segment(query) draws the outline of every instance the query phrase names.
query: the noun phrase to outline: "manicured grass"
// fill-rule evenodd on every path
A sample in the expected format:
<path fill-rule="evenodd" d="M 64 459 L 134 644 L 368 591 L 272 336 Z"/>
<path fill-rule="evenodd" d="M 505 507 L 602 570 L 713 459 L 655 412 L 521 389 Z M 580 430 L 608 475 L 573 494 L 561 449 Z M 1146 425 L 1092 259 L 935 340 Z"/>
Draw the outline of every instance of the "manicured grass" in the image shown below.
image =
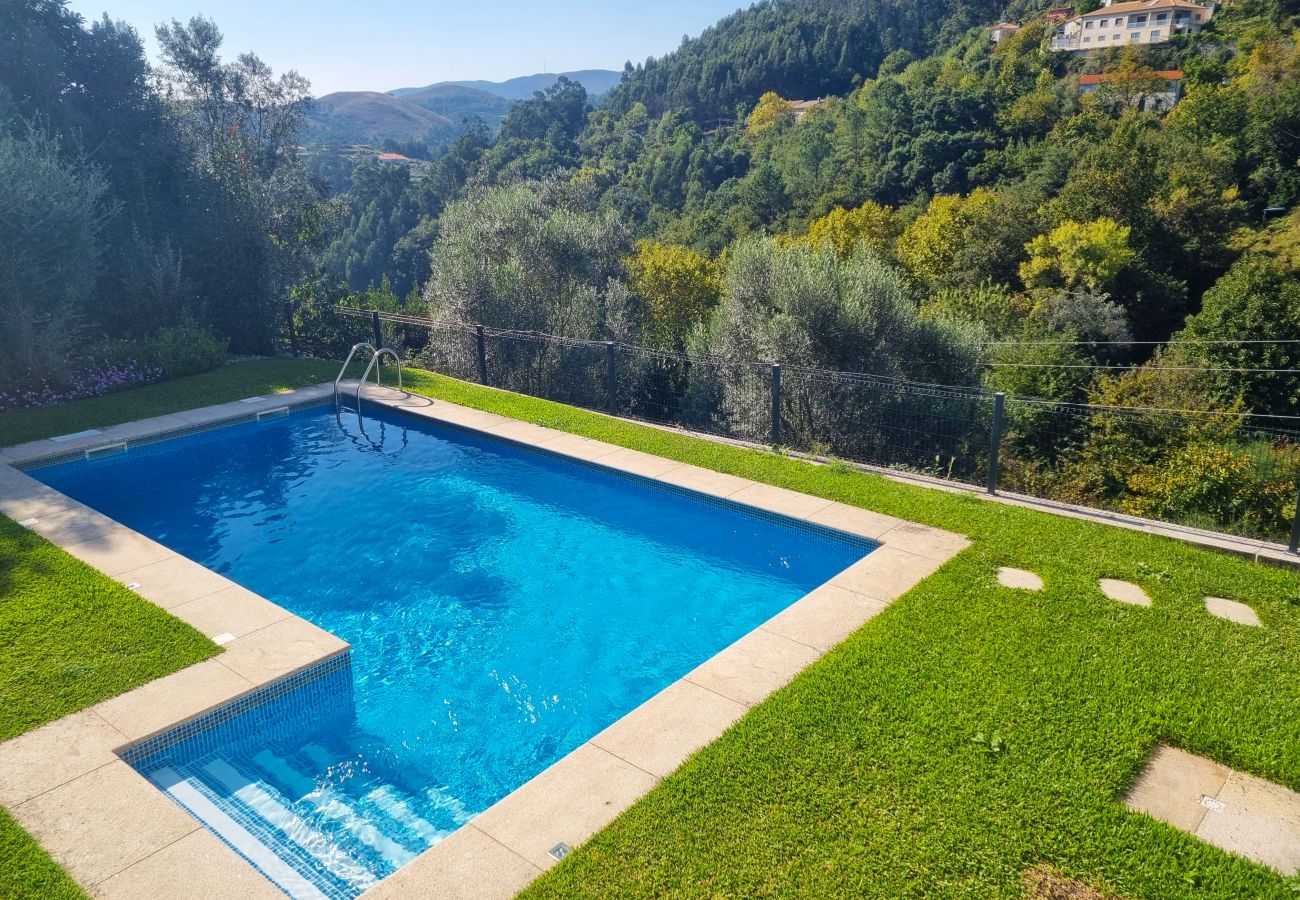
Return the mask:
<path fill-rule="evenodd" d="M 230 364 L 214 371 L 51 407 L 0 413 L 0 447 L 96 428 L 333 380 L 338 370 L 339 362 L 269 358 Z"/>
<path fill-rule="evenodd" d="M 1040 861 L 1119 895 L 1135 897 L 1288 897 L 1300 885 L 1150 819 L 1128 813 L 1116 802 L 1156 741 L 1167 741 L 1300 790 L 1300 576 L 1163 539 L 899 483 L 837 466 L 815 466 L 768 453 L 739 449 L 409 370 L 406 385 L 428 395 L 961 532 L 975 544 L 764 704 L 525 893 L 529 897 L 1022 896 L 1021 871 Z M 1255 606 L 1266 626 L 1254 631 L 1210 617 L 1201 606 L 1204 594 L 1240 599 Z M 1142 583 L 1156 602 L 1149 610 L 1106 601 L 1094 581 L 1104 575 Z M 1038 594 L 1003 589 L 993 578 L 999 564 L 1038 571 L 1048 586 Z M 134 399 L 132 419 L 216 401 L 206 380 L 195 378 L 189 400 L 166 408 Z M 56 870 L 26 876 L 27 896 L 56 896 Z M 112 640 L 97 648 L 83 647 L 80 658 L 89 666 L 113 666 Z M 300 383 L 328 380 L 299 362 L 278 361 Z M 18 830 L 0 823 L 0 853 L 22 841 Z M 1004 744 L 997 753 L 975 737 L 997 733 Z M 50 435 L 87 427 L 88 421 L 66 420 Z M 50 631 L 58 648 L 68 637 L 30 622 L 33 632 Z M 5 574 L 5 603 L 21 579 Z M 23 860 L 2 870 L 37 871 Z M 94 701 L 72 696 L 65 711 Z"/>
<path fill-rule="evenodd" d="M 0 515 L 0 741 L 216 654 L 220 649 L 200 633 L 11 520 Z M 45 897 L 80 896 L 80 891 L 29 837 L 0 809 L 0 897 Z"/>
<path fill-rule="evenodd" d="M 406 386 L 437 397 L 967 534 L 975 544 L 760 707 L 524 894 L 529 898 L 593 897 L 918 896 L 1022 897 L 1022 870 L 1040 861 L 1125 897 L 1296 897 L 1300 884 L 1126 809 L 1117 802 L 1157 741 L 1166 741 L 1300 790 L 1300 576 L 1156 537 L 903 484 L 841 467 L 819 466 L 727 446 L 411 371 Z M 1252 630 L 1211 617 L 1201 606 L 1205 594 L 1239 599 L 1256 607 L 1266 627 Z M 1105 599 L 1095 579 L 1110 576 L 1136 581 L 1154 597 L 1153 608 L 1128 607 Z M 994 579 L 1000 564 L 1031 569 L 1047 581 L 1041 594 L 1004 589 Z M 976 737 L 996 734 L 1004 741 L 999 753 Z"/>

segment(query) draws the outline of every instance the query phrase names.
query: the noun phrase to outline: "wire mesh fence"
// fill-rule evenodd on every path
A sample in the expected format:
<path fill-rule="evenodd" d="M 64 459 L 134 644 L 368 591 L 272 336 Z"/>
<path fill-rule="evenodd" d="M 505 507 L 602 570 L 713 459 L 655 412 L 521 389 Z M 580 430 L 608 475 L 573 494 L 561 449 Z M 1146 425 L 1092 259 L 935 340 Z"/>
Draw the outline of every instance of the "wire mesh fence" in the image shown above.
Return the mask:
<path fill-rule="evenodd" d="M 1297 522 L 1297 490 L 1300 485 L 1300 431 L 1274 427 L 1241 413 L 1125 409 L 996 395 L 982 388 L 923 384 L 886 376 L 690 355 L 628 344 L 577 339 L 339 307 L 300 325 L 299 343 L 304 352 L 339 359 L 353 342 L 366 340 L 396 349 L 410 364 L 460 379 L 626 417 L 928 476 L 1262 540 L 1287 542 Z"/>

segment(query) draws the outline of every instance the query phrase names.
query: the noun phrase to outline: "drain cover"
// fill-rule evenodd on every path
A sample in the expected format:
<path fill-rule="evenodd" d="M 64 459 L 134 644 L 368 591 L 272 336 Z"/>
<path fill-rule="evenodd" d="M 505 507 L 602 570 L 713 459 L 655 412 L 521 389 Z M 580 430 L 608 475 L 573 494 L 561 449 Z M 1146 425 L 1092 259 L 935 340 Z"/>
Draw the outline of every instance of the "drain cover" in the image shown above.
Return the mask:
<path fill-rule="evenodd" d="M 548 851 L 549 856 L 558 861 L 562 860 L 570 854 L 572 847 L 562 842 L 557 844 Z"/>

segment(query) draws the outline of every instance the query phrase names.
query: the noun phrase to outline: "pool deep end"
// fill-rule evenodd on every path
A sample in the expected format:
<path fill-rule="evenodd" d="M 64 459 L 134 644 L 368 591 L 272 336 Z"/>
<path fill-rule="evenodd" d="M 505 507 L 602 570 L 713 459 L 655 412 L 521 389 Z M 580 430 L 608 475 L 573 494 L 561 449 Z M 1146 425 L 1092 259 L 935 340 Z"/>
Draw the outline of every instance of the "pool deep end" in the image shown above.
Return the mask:
<path fill-rule="evenodd" d="M 33 469 L 32 475 L 352 642 L 351 663 L 307 677 L 296 689 L 247 701 L 239 716 L 205 715 L 208 725 L 156 740 L 127 759 L 293 896 L 353 897 L 633 708 L 869 551 L 872 543 L 464 431 L 367 407 L 367 438 L 352 415 L 321 407 L 132 448 L 124 454 Z"/>

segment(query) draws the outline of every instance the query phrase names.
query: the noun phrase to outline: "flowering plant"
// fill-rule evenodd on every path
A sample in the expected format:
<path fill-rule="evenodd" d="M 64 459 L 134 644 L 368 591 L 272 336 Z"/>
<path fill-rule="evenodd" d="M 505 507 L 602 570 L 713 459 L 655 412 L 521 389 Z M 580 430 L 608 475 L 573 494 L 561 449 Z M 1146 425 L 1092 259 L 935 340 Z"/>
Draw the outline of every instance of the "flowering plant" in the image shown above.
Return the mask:
<path fill-rule="evenodd" d="M 164 375 L 162 367 L 143 365 L 133 360 L 119 361 L 88 359 L 83 361 L 70 377 L 56 381 L 45 379 L 23 388 L 0 387 L 0 412 L 13 409 L 32 408 L 105 394 L 127 387 L 159 381 Z"/>

